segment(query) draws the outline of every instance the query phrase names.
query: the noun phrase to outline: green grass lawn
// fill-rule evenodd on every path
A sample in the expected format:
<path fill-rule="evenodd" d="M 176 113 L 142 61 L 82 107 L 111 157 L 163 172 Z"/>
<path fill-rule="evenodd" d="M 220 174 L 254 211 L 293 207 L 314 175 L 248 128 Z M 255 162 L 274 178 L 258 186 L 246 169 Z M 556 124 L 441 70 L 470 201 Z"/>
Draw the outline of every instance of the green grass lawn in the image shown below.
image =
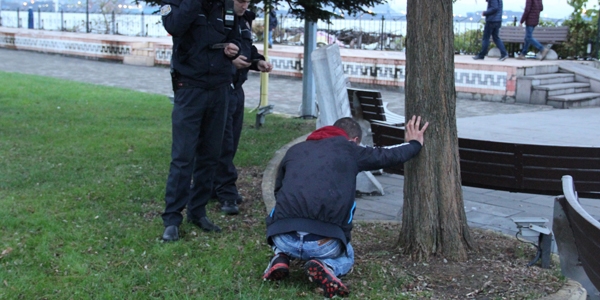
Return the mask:
<path fill-rule="evenodd" d="M 183 299 L 237 299 L 294 298 L 298 292 L 297 283 L 292 282 L 284 287 L 259 280 L 271 253 L 264 240 L 264 206 L 259 199 L 249 201 L 244 214 L 233 217 L 220 215 L 216 204 L 211 204 L 209 216 L 225 229 L 223 234 L 206 234 L 187 224 L 182 225 L 183 241 L 167 244 L 161 242 L 163 198 L 170 155 L 170 115 L 172 104 L 163 96 L 64 81 L 49 78 L 0 72 L 0 251 L 0 299 L 146 299 L 150 298 Z M 247 113 L 244 131 L 236 163 L 241 167 L 253 167 L 262 171 L 276 150 L 293 139 L 314 129 L 314 122 L 285 118 L 269 115 L 264 126 L 258 130 L 253 127 L 255 115 Z M 310 290 L 312 286 L 305 283 L 301 290 Z"/>
<path fill-rule="evenodd" d="M 260 278 L 272 253 L 265 241 L 265 209 L 260 188 L 262 172 L 276 150 L 296 138 L 314 130 L 315 122 L 270 115 L 261 129 L 253 128 L 254 114 L 247 112 L 242 137 L 235 163 L 240 169 L 239 187 L 245 198 L 238 216 L 220 215 L 219 204 L 212 202 L 208 208 L 209 216 L 224 232 L 207 234 L 188 224 L 181 225 L 182 240 L 174 243 L 163 243 L 160 238 L 163 228 L 160 216 L 164 207 L 164 192 L 170 158 L 171 128 L 170 114 L 172 106 L 165 96 L 64 81 L 43 77 L 0 72 L 0 299 L 323 299 L 322 295 L 306 278 L 299 263 L 293 261 L 289 279 L 279 282 L 265 282 Z M 434 292 L 428 282 L 438 280 L 438 285 L 456 287 L 444 267 L 433 267 L 409 262 L 393 248 L 399 232 L 398 225 L 354 223 L 353 241 L 356 257 L 355 269 L 343 279 L 351 289 L 350 299 L 411 299 L 431 296 Z M 460 291 L 458 298 L 480 287 L 481 283 Z M 498 243 L 499 256 L 505 258 L 504 239 Z M 538 290 L 525 295 L 539 295 Z"/>

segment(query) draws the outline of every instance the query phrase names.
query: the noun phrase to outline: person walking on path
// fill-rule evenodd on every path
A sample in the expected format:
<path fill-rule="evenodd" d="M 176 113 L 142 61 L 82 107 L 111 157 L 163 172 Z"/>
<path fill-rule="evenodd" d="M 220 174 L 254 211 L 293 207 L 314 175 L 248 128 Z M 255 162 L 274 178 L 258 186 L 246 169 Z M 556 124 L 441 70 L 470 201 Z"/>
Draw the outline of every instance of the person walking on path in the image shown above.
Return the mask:
<path fill-rule="evenodd" d="M 245 96 L 242 86 L 247 79 L 249 70 L 265 72 L 270 72 L 273 67 L 269 62 L 265 61 L 265 57 L 259 53 L 256 47 L 252 45 L 252 22 L 255 18 L 255 13 L 247 10 L 250 0 L 234 0 L 234 11 L 238 19 L 241 32 L 241 41 L 240 56 L 233 61 L 233 80 L 229 90 L 229 104 L 227 116 L 227 121 L 224 134 L 221 153 L 213 182 L 213 187 L 215 195 L 218 199 L 222 206 L 221 210 L 227 214 L 233 215 L 239 213 L 238 203 L 242 201 L 236 186 L 238 175 L 233 160 L 237 150 L 241 134 L 244 114 Z"/>
<path fill-rule="evenodd" d="M 523 48 L 517 59 L 524 60 L 528 51 L 530 45 L 538 49 L 541 54 L 540 60 L 544 60 L 550 49 L 543 46 L 533 37 L 533 33 L 535 28 L 539 23 L 540 14 L 543 9 L 543 5 L 542 0 L 526 0 L 525 10 L 520 21 L 520 26 L 526 25 L 525 30 L 525 36 Z"/>
<path fill-rule="evenodd" d="M 165 208 L 162 217 L 165 228 L 161 239 L 168 242 L 179 240 L 179 227 L 183 220 L 182 212 L 187 206 L 187 221 L 208 232 L 218 232 L 222 230 L 207 218 L 206 209 L 212 190 L 212 180 L 220 154 L 228 107 L 228 91 L 232 78 L 233 60 L 237 58 L 240 45 L 240 30 L 234 15 L 225 15 L 224 3 L 220 1 L 172 0 L 163 0 L 160 12 L 165 29 L 173 38 L 173 53 L 171 63 L 172 84 L 175 94 L 172 115 L 172 139 L 171 160 L 165 195 Z M 190 184 L 195 171 L 194 184 Z"/>
<path fill-rule="evenodd" d="M 473 57 L 474 60 L 483 60 L 487 54 L 490 43 L 490 36 L 491 36 L 496 46 L 501 52 L 500 61 L 504 61 L 508 58 L 508 54 L 502 41 L 499 36 L 499 31 L 502 25 L 503 4 L 502 0 L 486 0 L 488 3 L 486 11 L 482 12 L 482 16 L 485 16 L 486 20 L 484 28 L 483 36 L 482 41 L 482 48 L 479 54 Z"/>
<path fill-rule="evenodd" d="M 360 146 L 362 131 L 360 125 L 350 117 L 338 119 L 332 126 L 325 126 L 311 133 L 306 140 L 289 148 L 280 164 L 275 184 L 276 205 L 266 219 L 266 235 L 267 241 L 275 253 L 263 274 L 264 280 L 281 280 L 289 275 L 289 259 L 299 259 L 306 262 L 304 268 L 309 280 L 319 285 L 323 290 L 325 297 L 344 296 L 348 295 L 349 291 L 339 278 L 350 271 L 354 263 L 354 253 L 351 243 L 352 224 L 355 208 L 356 175 L 361 171 L 380 169 L 406 162 L 418 154 L 424 142 L 424 133 L 428 126 L 428 122 L 420 128 L 421 117 L 413 117 L 406 123 L 405 144 L 382 148 L 366 147 Z"/>
<path fill-rule="evenodd" d="M 269 29 L 268 38 L 268 48 L 272 48 L 273 42 L 273 33 L 275 29 L 278 25 L 278 21 L 277 18 L 276 13 L 274 10 L 270 10 L 269 15 L 269 24 L 268 31 Z"/>

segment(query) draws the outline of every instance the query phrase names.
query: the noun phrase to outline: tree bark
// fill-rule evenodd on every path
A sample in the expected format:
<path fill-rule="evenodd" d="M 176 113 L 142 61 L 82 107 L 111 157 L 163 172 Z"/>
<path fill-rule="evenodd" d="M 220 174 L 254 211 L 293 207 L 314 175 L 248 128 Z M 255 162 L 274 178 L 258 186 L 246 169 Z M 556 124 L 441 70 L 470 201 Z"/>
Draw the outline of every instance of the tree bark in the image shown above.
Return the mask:
<path fill-rule="evenodd" d="M 468 250 L 473 248 L 474 244 L 469 232 L 462 195 L 456 120 L 456 100 L 454 70 L 453 31 L 453 23 L 452 0 L 408 0 L 406 67 L 406 118 L 416 115 L 423 116 L 422 124 L 427 120 L 430 124 L 425 134 L 424 146 L 418 156 L 405 164 L 404 203 L 401 229 L 399 243 L 404 253 L 409 254 L 416 260 L 426 260 L 433 256 L 439 256 L 458 261 L 466 260 Z"/>

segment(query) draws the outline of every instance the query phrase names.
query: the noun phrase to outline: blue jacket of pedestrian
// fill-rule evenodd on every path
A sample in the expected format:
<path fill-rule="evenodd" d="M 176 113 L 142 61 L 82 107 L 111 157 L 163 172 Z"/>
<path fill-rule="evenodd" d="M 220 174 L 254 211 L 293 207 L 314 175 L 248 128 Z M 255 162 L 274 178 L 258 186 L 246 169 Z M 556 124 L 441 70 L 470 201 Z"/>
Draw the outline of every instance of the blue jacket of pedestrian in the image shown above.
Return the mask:
<path fill-rule="evenodd" d="M 486 18 L 486 22 L 502 22 L 503 4 L 502 0 L 487 0 L 488 4 L 487 9 L 483 14 Z"/>
<path fill-rule="evenodd" d="M 276 14 L 277 13 L 273 10 L 271 10 L 269 14 L 269 30 L 273 30 L 274 29 L 278 26 L 278 22 Z"/>

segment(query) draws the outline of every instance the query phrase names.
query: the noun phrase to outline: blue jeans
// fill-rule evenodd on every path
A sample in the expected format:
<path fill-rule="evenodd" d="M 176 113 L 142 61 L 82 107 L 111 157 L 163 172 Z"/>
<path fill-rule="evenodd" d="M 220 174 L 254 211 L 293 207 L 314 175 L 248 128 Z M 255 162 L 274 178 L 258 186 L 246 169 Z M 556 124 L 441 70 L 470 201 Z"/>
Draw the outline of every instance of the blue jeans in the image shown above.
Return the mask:
<path fill-rule="evenodd" d="M 503 43 L 499 37 L 499 30 L 502 25 L 502 22 L 486 22 L 484 28 L 483 36 L 482 41 L 482 49 L 478 56 L 483 59 L 487 54 L 490 43 L 490 36 L 491 36 L 496 46 L 501 51 L 501 57 L 507 56 L 508 54 Z"/>
<path fill-rule="evenodd" d="M 330 239 L 323 243 L 323 240 L 317 241 L 303 241 L 303 236 L 297 233 L 288 233 L 274 236 L 272 239 L 274 243 L 273 250 L 275 254 L 284 253 L 291 257 L 305 261 L 313 259 L 317 259 L 332 268 L 336 276 L 345 275 L 350 271 L 354 263 L 354 252 L 350 242 L 346 246 L 346 252 L 343 252 L 343 247 L 342 242 L 337 239 Z"/>
<path fill-rule="evenodd" d="M 526 26 L 526 32 L 524 45 L 521 54 L 524 55 L 527 53 L 530 45 L 536 48 L 540 51 L 544 51 L 544 48 L 537 40 L 533 38 L 533 32 L 535 28 L 535 26 Z"/>
<path fill-rule="evenodd" d="M 273 33 L 274 29 L 270 29 L 272 30 L 269 30 L 268 37 L 268 45 L 271 46 L 273 45 Z"/>

